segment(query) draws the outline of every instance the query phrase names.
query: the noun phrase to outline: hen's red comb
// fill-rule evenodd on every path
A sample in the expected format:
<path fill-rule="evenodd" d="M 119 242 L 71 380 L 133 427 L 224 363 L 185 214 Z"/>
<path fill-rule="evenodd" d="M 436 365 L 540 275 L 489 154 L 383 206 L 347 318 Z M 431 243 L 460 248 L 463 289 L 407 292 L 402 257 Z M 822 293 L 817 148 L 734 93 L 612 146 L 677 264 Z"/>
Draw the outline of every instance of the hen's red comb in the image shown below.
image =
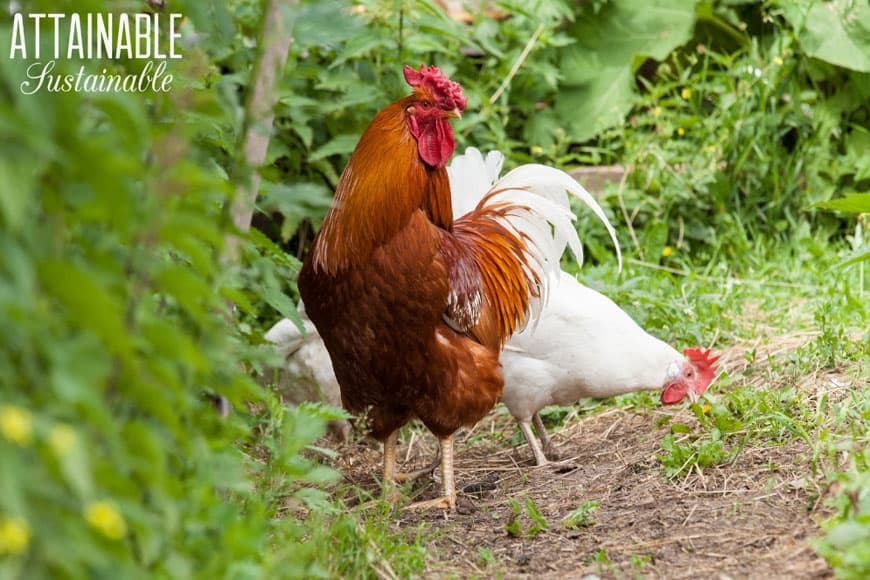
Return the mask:
<path fill-rule="evenodd" d="M 714 372 L 717 368 L 716 362 L 719 358 L 719 356 L 710 356 L 712 350 L 695 347 L 693 348 L 687 348 L 683 351 L 688 360 L 699 368 L 711 368 Z"/>
<path fill-rule="evenodd" d="M 711 356 L 711 349 L 696 348 L 687 348 L 683 351 L 688 360 L 695 368 L 697 373 L 696 386 L 696 391 L 698 395 L 702 394 L 713 380 L 718 367 L 715 363 L 719 358 L 719 356 Z"/>
<path fill-rule="evenodd" d="M 445 109 L 457 109 L 461 112 L 465 110 L 467 101 L 459 84 L 450 80 L 440 69 L 434 66 L 428 67 L 423 63 L 418 71 L 406 65 L 403 70 L 406 82 L 412 87 L 427 87 L 439 102 L 440 106 Z"/>

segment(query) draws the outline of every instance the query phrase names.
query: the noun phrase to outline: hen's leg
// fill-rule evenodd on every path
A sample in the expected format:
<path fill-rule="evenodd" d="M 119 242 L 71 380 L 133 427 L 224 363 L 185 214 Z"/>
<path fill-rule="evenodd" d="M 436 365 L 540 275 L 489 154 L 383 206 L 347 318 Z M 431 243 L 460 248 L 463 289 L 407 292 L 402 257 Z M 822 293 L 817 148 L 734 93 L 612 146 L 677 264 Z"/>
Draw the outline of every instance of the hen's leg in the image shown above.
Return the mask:
<path fill-rule="evenodd" d="M 529 422 L 527 421 L 518 420 L 518 424 L 526 439 L 535 457 L 536 463 L 539 466 L 546 465 L 548 462 L 540 443 L 533 433 Z"/>
<path fill-rule="evenodd" d="M 535 412 L 533 416 L 533 422 L 542 446 L 543 452 L 548 455 L 550 455 L 552 450 L 551 447 L 551 442 L 547 430 L 539 413 L 540 412 Z"/>
<path fill-rule="evenodd" d="M 397 437 L 398 431 L 393 431 L 384 442 L 384 470 L 383 474 L 384 482 L 407 481 L 416 479 L 431 472 L 439 464 L 439 458 L 437 455 L 433 463 L 421 469 L 410 472 L 396 472 L 396 453 Z"/>
<path fill-rule="evenodd" d="M 433 500 L 420 502 L 409 505 L 407 509 L 426 509 L 435 508 L 455 510 L 456 506 L 456 494 L 453 464 L 453 434 L 444 438 L 439 438 L 441 456 L 442 496 Z"/>

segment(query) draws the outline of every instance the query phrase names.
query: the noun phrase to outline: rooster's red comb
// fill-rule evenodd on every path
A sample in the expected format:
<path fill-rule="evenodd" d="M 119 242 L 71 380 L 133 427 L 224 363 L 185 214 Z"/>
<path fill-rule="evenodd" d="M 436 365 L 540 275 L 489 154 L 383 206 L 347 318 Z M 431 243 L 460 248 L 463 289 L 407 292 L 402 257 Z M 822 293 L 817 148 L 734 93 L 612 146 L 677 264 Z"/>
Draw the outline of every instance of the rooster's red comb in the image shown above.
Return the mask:
<path fill-rule="evenodd" d="M 427 67 L 424 63 L 418 71 L 409 66 L 405 66 L 403 70 L 406 82 L 412 87 L 426 87 L 438 101 L 440 107 L 448 110 L 457 109 L 461 112 L 465 110 L 467 101 L 459 84 L 450 80 L 440 69 L 434 66 Z"/>

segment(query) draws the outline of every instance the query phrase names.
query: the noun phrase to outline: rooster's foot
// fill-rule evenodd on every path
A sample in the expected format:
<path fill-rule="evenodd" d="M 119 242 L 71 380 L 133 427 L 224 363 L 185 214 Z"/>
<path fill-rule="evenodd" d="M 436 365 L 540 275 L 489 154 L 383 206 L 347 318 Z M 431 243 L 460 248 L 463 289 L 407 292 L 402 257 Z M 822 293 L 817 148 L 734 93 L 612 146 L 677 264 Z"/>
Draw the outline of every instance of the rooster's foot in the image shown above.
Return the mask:
<path fill-rule="evenodd" d="M 456 496 L 447 496 L 445 497 L 440 497 L 432 500 L 416 502 L 405 507 L 404 509 L 409 510 L 420 511 L 432 509 L 438 509 L 455 511 L 456 507 Z"/>

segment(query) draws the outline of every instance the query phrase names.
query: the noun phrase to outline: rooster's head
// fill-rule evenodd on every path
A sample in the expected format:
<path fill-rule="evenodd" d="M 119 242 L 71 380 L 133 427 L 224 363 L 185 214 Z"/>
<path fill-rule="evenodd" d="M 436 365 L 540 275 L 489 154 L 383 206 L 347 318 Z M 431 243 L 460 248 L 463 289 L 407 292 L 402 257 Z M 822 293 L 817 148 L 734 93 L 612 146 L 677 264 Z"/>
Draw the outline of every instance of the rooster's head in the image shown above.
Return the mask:
<path fill-rule="evenodd" d="M 414 88 L 414 93 L 407 101 L 405 112 L 409 130 L 417 142 L 419 155 L 427 165 L 438 168 L 444 167 L 454 151 L 454 138 L 452 129 L 449 123 L 449 118 L 459 118 L 467 103 L 460 85 L 451 81 L 438 67 L 422 65 L 419 71 L 408 66 L 404 66 L 404 76 L 407 83 Z"/>
<path fill-rule="evenodd" d="M 712 356 L 709 349 L 705 350 L 700 348 L 688 348 L 683 350 L 686 360 L 682 365 L 675 368 L 669 381 L 661 395 L 661 403 L 666 404 L 674 404 L 688 396 L 693 403 L 703 394 L 712 381 L 718 367 L 715 363 L 719 357 Z"/>

